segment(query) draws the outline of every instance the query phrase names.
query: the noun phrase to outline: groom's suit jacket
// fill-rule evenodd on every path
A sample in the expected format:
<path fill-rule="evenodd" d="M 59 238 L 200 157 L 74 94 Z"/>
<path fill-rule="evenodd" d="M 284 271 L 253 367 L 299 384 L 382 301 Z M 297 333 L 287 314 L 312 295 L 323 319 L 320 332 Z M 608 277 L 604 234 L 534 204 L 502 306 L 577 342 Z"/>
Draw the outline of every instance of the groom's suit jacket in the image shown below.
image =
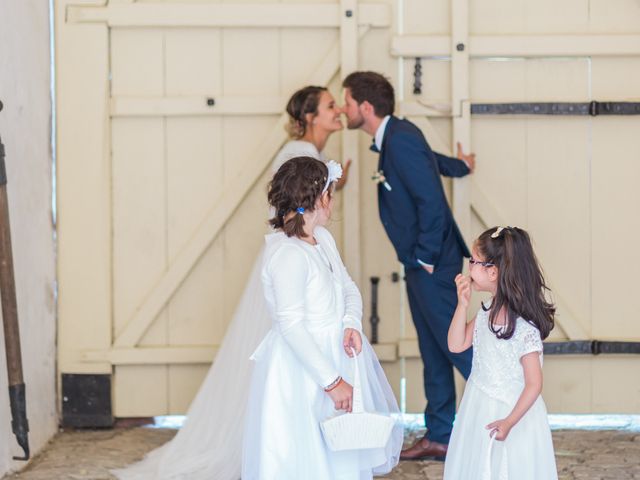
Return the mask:
<path fill-rule="evenodd" d="M 382 182 L 378 186 L 378 201 L 380 218 L 401 262 L 408 268 L 420 268 L 420 262 L 436 266 L 459 262 L 461 256 L 470 257 L 469 252 L 446 200 L 440 176 L 461 177 L 469 174 L 469 169 L 463 161 L 433 152 L 420 129 L 411 122 L 391 116 L 386 126 L 381 147 L 378 168 L 383 174 L 391 190 L 387 189 Z"/>

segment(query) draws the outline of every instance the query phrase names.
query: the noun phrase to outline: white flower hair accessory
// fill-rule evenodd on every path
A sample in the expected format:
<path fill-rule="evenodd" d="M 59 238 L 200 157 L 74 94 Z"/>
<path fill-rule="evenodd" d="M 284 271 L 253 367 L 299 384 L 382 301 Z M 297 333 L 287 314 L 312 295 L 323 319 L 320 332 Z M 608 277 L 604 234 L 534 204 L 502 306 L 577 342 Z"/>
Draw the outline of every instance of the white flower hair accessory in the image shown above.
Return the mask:
<path fill-rule="evenodd" d="M 343 173 L 341 165 L 333 160 L 331 160 L 327 163 L 328 173 L 327 180 L 325 185 L 321 193 L 325 193 L 328 189 L 332 182 L 336 181 L 341 178 Z"/>
<path fill-rule="evenodd" d="M 505 228 L 500 226 L 499 228 L 498 226 L 495 232 L 491 234 L 491 238 L 494 239 L 498 238 L 499 237 L 501 233 Z"/>

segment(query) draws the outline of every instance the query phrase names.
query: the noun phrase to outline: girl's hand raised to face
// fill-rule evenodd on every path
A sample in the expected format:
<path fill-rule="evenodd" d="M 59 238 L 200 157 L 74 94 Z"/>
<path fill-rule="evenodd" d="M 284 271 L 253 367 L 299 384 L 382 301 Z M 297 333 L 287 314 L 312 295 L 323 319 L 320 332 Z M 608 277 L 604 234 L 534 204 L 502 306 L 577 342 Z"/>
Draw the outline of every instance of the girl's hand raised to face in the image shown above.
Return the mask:
<path fill-rule="evenodd" d="M 356 330 L 351 328 L 347 328 L 344 332 L 343 343 L 343 347 L 345 351 L 348 356 L 353 357 L 353 352 L 352 354 L 351 348 L 355 349 L 357 355 L 362 351 L 362 339 L 360 333 Z"/>
<path fill-rule="evenodd" d="M 458 303 L 464 307 L 468 307 L 469 306 L 471 291 L 471 278 L 462 274 L 458 274 L 455 278 L 455 282 L 457 287 Z"/>

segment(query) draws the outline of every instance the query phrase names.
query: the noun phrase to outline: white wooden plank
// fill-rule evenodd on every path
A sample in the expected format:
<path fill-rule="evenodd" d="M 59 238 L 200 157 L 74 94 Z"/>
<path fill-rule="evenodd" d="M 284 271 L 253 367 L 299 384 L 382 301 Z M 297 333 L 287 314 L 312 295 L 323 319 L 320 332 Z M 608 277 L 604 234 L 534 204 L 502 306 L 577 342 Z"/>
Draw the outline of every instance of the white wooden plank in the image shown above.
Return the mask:
<path fill-rule="evenodd" d="M 224 34 L 223 29 L 215 28 L 171 28 L 169 29 L 156 29 L 162 32 L 164 39 L 164 81 L 165 87 L 163 95 L 168 96 L 220 96 L 223 89 L 223 74 L 222 61 Z M 114 32 L 131 30 L 135 31 L 139 29 L 114 29 Z M 148 91 L 143 93 L 144 97 L 149 95 Z"/>
<path fill-rule="evenodd" d="M 471 176 L 465 176 L 463 178 L 453 178 L 452 207 L 456 221 L 468 246 L 472 242 L 471 234 Z M 470 105 L 468 101 L 462 101 L 462 115 L 454 117 L 453 122 L 453 142 L 455 146 L 459 141 L 464 151 L 468 153 L 472 151 L 470 140 Z"/>
<path fill-rule="evenodd" d="M 210 346 L 191 345 L 187 346 L 155 347 L 121 348 L 116 348 L 100 350 L 87 350 L 82 352 L 82 361 L 90 363 L 97 362 L 99 363 L 108 362 L 112 365 L 152 365 L 185 364 L 211 363 L 215 357 L 219 347 L 216 345 Z"/>
<path fill-rule="evenodd" d="M 360 190 L 358 132 L 351 130 L 345 130 L 342 134 L 342 158 L 344 162 L 351 160 L 354 166 L 350 171 L 349 181 L 343 191 L 343 213 L 344 217 L 343 240 L 344 261 L 351 276 L 357 284 L 361 284 L 361 256 L 360 233 Z M 340 32 L 341 51 L 340 70 L 342 79 L 352 72 L 358 70 L 358 29 L 357 0 L 341 0 L 340 6 L 343 13 Z M 351 17 L 345 12 L 352 12 Z"/>
<path fill-rule="evenodd" d="M 225 28 L 252 27 L 339 27 L 344 14 L 341 6 L 329 4 L 232 4 L 187 4 L 134 3 L 130 4 L 110 4 L 104 7 L 68 6 L 67 11 L 67 23 L 105 23 L 110 27 L 221 27 Z M 357 10 L 360 24 L 376 27 L 385 27 L 389 25 L 390 17 L 388 6 L 383 4 L 361 4 Z"/>
<path fill-rule="evenodd" d="M 110 96 L 136 96 L 140 95 L 152 97 L 165 95 L 164 69 L 164 36 L 162 31 L 151 29 L 119 29 L 121 30 L 110 31 L 108 56 L 111 80 L 110 85 Z"/>
<path fill-rule="evenodd" d="M 210 369 L 210 364 L 169 365 L 168 369 L 168 382 L 170 387 L 168 393 L 168 407 L 169 415 L 183 415 L 187 413 L 192 402 L 203 383 Z"/>
<path fill-rule="evenodd" d="M 591 303 L 594 339 L 640 341 L 640 328 L 636 320 L 637 312 L 635 301 L 637 290 L 636 284 L 637 272 L 635 265 L 635 243 L 640 236 L 640 218 L 638 211 L 640 192 L 637 185 L 640 177 L 640 165 L 637 147 L 640 118 L 613 117 L 598 119 L 592 122 L 592 153 L 590 178 L 591 204 L 591 234 L 590 245 L 592 253 Z"/>
<path fill-rule="evenodd" d="M 112 123 L 112 137 L 113 211 L 111 218 L 111 226 L 113 234 L 113 249 L 111 254 L 113 282 L 113 329 L 117 332 L 124 327 L 148 289 L 154 284 L 156 279 L 166 269 L 166 219 L 164 209 L 157 206 L 164 205 L 166 194 L 165 188 L 164 131 L 164 119 L 121 119 Z M 152 340 L 158 342 L 162 341 L 162 332 L 156 332 L 160 335 Z"/>
<path fill-rule="evenodd" d="M 56 100 L 61 107 L 56 110 L 57 132 L 57 210 L 59 214 L 57 227 L 58 331 L 58 368 L 60 372 L 104 372 L 109 365 L 94 365 L 90 371 L 79 364 L 79 348 L 105 348 L 111 343 L 112 293 L 111 263 L 112 237 L 108 220 L 111 216 L 111 183 L 108 109 L 105 100 L 108 95 L 108 31 L 104 26 L 94 25 L 82 30 L 66 28 L 64 24 L 65 1 L 55 2 L 56 80 Z"/>
<path fill-rule="evenodd" d="M 468 48 L 469 38 L 469 0 L 452 0 L 451 37 L 451 100 L 453 117 L 453 144 L 452 149 L 455 153 L 457 143 L 461 144 L 466 153 L 471 151 L 470 140 L 469 68 L 469 52 Z M 463 237 L 469 246 L 471 238 L 470 177 L 466 177 L 453 179 L 452 205 L 453 212 Z"/>
<path fill-rule="evenodd" d="M 175 96 L 161 97 L 115 96 L 111 98 L 110 111 L 112 117 L 139 116 L 216 116 L 233 115 L 237 116 L 280 115 L 287 100 L 280 97 L 219 97 L 215 95 L 208 96 Z M 213 105 L 208 104 L 209 99 L 213 100 Z"/>
<path fill-rule="evenodd" d="M 570 35 L 471 35 L 467 47 L 470 57 L 545 57 L 596 56 L 631 56 L 640 55 L 640 35 L 635 34 L 617 35 L 595 34 L 578 34 Z M 450 56 L 452 52 L 451 37 L 444 35 L 407 35 L 393 37 L 391 44 L 391 55 L 395 56 L 418 57 L 433 57 Z"/>
<path fill-rule="evenodd" d="M 167 367 L 163 365 L 116 365 L 114 369 L 113 382 L 113 415 L 117 417 L 144 417 L 168 414 L 168 396 Z"/>

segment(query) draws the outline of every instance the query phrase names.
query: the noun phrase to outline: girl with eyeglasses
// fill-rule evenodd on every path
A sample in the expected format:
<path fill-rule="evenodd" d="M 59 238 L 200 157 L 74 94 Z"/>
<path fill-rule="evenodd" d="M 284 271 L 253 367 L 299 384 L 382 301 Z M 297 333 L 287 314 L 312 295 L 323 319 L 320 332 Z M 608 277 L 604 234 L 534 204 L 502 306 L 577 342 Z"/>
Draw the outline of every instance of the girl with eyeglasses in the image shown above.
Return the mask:
<path fill-rule="evenodd" d="M 473 243 L 468 276 L 458 275 L 456 279 L 458 302 L 448 334 L 448 347 L 453 352 L 463 351 L 473 345 L 472 369 L 454 425 L 444 471 L 444 480 L 486 479 L 555 480 L 557 476 L 554 452 L 545 403 L 541 397 L 542 385 L 543 341 L 554 327 L 555 306 L 544 297 L 548 289 L 527 232 L 517 227 L 497 227 L 486 231 Z M 472 289 L 493 294 L 490 305 L 483 305 L 471 322 L 466 321 Z"/>

